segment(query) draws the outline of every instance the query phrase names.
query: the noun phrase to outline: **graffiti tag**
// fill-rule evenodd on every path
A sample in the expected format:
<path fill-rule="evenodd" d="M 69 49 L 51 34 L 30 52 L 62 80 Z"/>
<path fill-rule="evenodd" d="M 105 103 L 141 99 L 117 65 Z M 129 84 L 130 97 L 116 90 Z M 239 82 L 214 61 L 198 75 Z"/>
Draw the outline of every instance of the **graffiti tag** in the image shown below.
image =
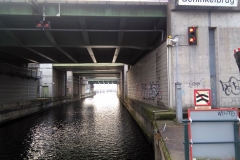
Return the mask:
<path fill-rule="evenodd" d="M 227 110 L 225 111 L 220 111 L 218 112 L 218 116 L 233 116 L 231 117 L 235 116 L 235 111 Z"/>
<path fill-rule="evenodd" d="M 240 80 L 239 80 L 234 77 L 230 77 L 229 81 L 225 82 L 224 82 L 220 80 L 220 82 L 222 86 L 222 90 L 225 94 L 226 95 L 228 96 L 232 94 L 236 95 L 240 95 L 240 82 L 239 82 Z"/>
<path fill-rule="evenodd" d="M 153 101 L 155 101 L 156 98 L 158 102 L 159 101 L 163 98 L 162 97 L 160 90 L 160 85 L 156 83 L 152 82 L 149 83 L 151 84 L 141 84 L 142 96 L 142 100 Z"/>

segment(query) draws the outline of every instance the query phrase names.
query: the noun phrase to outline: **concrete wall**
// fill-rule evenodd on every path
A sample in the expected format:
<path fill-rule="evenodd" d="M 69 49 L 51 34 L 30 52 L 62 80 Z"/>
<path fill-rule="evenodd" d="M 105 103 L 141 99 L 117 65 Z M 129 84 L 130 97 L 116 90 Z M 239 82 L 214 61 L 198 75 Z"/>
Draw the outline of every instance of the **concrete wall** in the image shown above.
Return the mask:
<path fill-rule="evenodd" d="M 4 74 L 0 75 L 0 104 L 12 103 L 13 102 L 21 102 L 28 101 L 36 99 L 37 95 L 37 83 L 38 81 L 34 79 L 30 79 L 16 76 L 4 75 L 2 75 Z"/>
<path fill-rule="evenodd" d="M 6 122 L 10 121 L 26 116 L 38 113 L 38 112 L 42 112 L 53 108 L 54 107 L 61 106 L 68 103 L 79 100 L 79 97 L 65 97 L 65 99 L 54 99 L 53 101 L 49 99 L 43 100 L 45 99 L 28 102 L 6 104 L 0 105 L 0 125 L 5 123 Z"/>
<path fill-rule="evenodd" d="M 240 47 L 240 23 L 238 20 L 240 17 L 240 12 L 232 12 L 232 11 L 240 8 L 221 8 L 216 7 L 212 8 L 204 7 L 204 10 L 199 7 L 195 7 L 193 10 L 192 7 L 180 7 L 176 6 L 175 2 L 171 1 L 168 5 L 168 35 L 179 35 L 178 62 L 176 62 L 175 46 L 170 48 L 170 53 L 172 57 L 171 61 L 172 71 L 172 79 L 173 77 L 172 86 L 176 81 L 176 64 L 178 63 L 179 67 L 179 80 L 182 85 L 183 106 L 185 109 L 194 107 L 194 89 L 211 89 L 211 91 L 217 90 L 214 96 L 212 101 L 216 101 L 216 107 L 236 107 L 240 108 L 240 78 L 238 69 L 233 56 L 233 50 Z M 191 26 L 196 26 L 198 30 L 198 45 L 194 46 L 190 46 L 188 43 L 187 29 Z M 214 42 L 209 40 L 209 36 L 210 30 L 213 30 L 214 36 Z M 209 51 L 210 45 L 214 45 L 214 51 Z M 214 59 L 209 57 L 214 54 Z M 211 73 L 211 69 L 215 71 L 215 73 Z M 174 89 L 170 91 L 174 94 Z"/>
<path fill-rule="evenodd" d="M 163 43 L 163 44 L 151 53 L 150 53 L 139 61 L 138 63 L 130 68 L 127 74 L 127 85 L 128 97 L 133 99 L 154 105 L 161 107 L 168 107 L 168 90 L 167 67 L 167 50 L 166 43 Z"/>
<path fill-rule="evenodd" d="M 53 83 L 54 81 L 53 89 L 53 93 L 54 97 L 63 96 L 65 96 L 66 90 L 65 92 L 66 88 L 66 72 L 61 71 L 54 69 L 53 70 Z"/>
<path fill-rule="evenodd" d="M 149 117 L 146 113 L 146 108 L 144 108 L 144 104 L 140 102 L 140 104 L 138 101 L 131 99 L 126 100 L 128 101 L 121 101 L 128 110 L 132 116 L 135 120 L 136 122 L 142 130 L 146 137 L 149 141 L 149 142 L 153 142 L 153 134 L 154 128 L 152 118 L 153 117 Z"/>

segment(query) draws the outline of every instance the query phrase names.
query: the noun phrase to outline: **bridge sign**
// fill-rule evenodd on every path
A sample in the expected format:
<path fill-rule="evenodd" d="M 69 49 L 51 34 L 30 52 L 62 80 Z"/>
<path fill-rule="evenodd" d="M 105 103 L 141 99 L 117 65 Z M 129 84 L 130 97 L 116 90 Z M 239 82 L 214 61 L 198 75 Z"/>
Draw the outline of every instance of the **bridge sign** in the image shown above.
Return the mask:
<path fill-rule="evenodd" d="M 237 7 L 238 5 L 238 0 L 233 1 L 235 0 L 195 0 L 197 1 L 191 0 L 179 0 L 178 3 L 178 5 L 194 6 L 207 6 L 211 7 L 209 6 L 213 7 L 211 6 L 224 7 Z"/>
<path fill-rule="evenodd" d="M 195 89 L 194 92 L 194 103 L 195 109 L 211 109 L 211 90 L 209 89 Z"/>

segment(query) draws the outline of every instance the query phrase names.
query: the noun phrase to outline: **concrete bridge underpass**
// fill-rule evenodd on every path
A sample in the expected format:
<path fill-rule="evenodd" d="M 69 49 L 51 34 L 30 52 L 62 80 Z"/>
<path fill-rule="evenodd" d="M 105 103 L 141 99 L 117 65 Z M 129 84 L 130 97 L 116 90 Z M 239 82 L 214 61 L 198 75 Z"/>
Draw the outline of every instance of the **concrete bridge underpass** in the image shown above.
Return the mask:
<path fill-rule="evenodd" d="M 166 15 L 167 1 L 140 1 L 124 2 L 104 1 L 98 2 L 76 1 L 39 1 L 31 0 L 29 1 L 19 0 L 7 2 L 0 0 L 0 52 L 1 72 L 0 101 L 0 105 L 17 104 L 27 104 L 31 101 L 37 98 L 43 98 L 59 99 L 59 97 L 75 96 L 89 94 L 93 91 L 93 84 L 117 84 L 119 96 L 126 97 L 127 91 L 127 71 L 146 55 L 152 52 L 162 44 L 166 38 L 166 30 L 167 16 Z"/>
<path fill-rule="evenodd" d="M 0 0 L 0 109 L 0 123 L 3 124 L 6 122 L 49 109 L 57 106 L 61 106 L 84 98 L 93 96 L 97 93 L 116 92 L 120 100 L 123 102 L 128 99 L 132 103 L 136 103 L 126 95 L 131 91 L 131 87 L 126 86 L 128 81 L 134 82 L 131 78 L 128 80 L 127 75 L 130 68 L 134 66 L 145 57 L 156 50 L 162 44 L 164 45 L 166 37 L 167 13 L 167 1 L 123 1 L 101 1 L 97 2 L 89 1 L 55 1 L 15 0 L 7 2 Z M 157 109 L 154 104 L 164 107 L 164 104 L 160 102 L 161 96 L 158 82 L 154 80 L 145 84 L 139 83 L 134 84 L 137 90 L 143 90 L 140 96 L 144 99 L 151 99 L 152 106 Z M 153 129 L 147 117 L 143 116 L 143 121 L 146 121 L 144 132 L 149 140 L 153 138 Z M 117 88 L 106 90 L 94 90 L 94 84 L 115 84 Z M 156 63 L 156 58 L 150 58 L 148 64 L 151 65 Z M 152 74 L 147 77 L 152 78 L 156 76 Z M 143 104 L 139 107 L 145 107 Z"/>
<path fill-rule="evenodd" d="M 107 1 L 51 0 L 13 0 L 9 1 L 0 0 L 0 123 L 2 123 L 28 115 L 43 111 L 95 95 L 94 84 L 115 84 L 117 89 L 117 95 L 122 104 L 126 107 L 131 115 L 136 121 L 148 139 L 152 142 L 162 125 L 157 126 L 157 121 L 163 118 L 172 119 L 176 118 L 179 123 L 189 110 L 200 104 L 200 108 L 204 105 L 211 108 L 239 108 L 240 104 L 239 95 L 240 82 L 238 65 L 239 61 L 238 56 L 240 52 L 239 25 L 235 20 L 240 18 L 240 7 L 237 0 L 232 3 L 228 1 L 190 2 L 162 0 L 134 1 L 117 1 L 111 0 Z M 155 157 L 161 157 L 162 142 L 158 141 L 158 148 Z M 204 94 L 204 99 L 202 98 L 200 103 L 196 103 L 196 93 Z M 194 30 L 194 39 L 188 28 Z M 171 134 L 174 138 L 183 136 L 175 136 Z"/>
<path fill-rule="evenodd" d="M 3 84 L 0 94 L 0 104 L 4 105 L 10 103 L 24 103 L 43 97 L 56 98 L 70 96 L 75 96 L 89 94 L 93 91 L 93 84 L 112 83 L 118 85 L 118 94 L 124 98 L 127 92 L 126 80 L 126 74 L 129 68 L 134 65 L 145 56 L 155 50 L 161 44 L 166 40 L 166 28 L 167 18 L 166 13 L 167 1 L 141 1 L 124 2 L 104 1 L 98 2 L 76 1 L 39 1 L 31 0 L 27 2 L 23 0 L 17 0 L 8 2 L 0 1 L 0 38 L 1 84 Z"/>

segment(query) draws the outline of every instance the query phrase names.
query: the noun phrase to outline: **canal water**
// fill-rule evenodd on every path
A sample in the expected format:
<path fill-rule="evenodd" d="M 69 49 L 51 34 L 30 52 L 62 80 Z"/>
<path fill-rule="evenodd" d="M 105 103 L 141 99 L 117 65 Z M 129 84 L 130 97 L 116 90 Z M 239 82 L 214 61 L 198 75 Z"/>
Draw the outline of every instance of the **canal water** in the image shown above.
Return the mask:
<path fill-rule="evenodd" d="M 154 152 L 152 146 L 144 136 L 142 132 L 124 106 L 122 106 L 115 92 L 113 93 L 106 93 L 98 94 L 91 98 L 87 98 L 74 103 L 55 108 L 14 122 L 0 127 L 0 160 L 25 159 L 36 159 L 71 160 L 115 160 L 119 159 L 126 160 L 154 160 Z"/>

